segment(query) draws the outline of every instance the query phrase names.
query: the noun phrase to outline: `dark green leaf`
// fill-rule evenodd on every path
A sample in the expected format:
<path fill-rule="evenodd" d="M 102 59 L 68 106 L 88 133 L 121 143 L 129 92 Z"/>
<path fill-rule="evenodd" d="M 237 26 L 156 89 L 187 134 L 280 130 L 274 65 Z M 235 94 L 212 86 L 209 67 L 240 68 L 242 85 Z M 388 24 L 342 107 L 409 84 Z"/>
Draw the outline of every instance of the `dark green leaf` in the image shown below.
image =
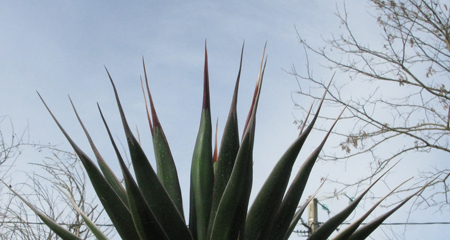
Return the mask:
<path fill-rule="evenodd" d="M 204 85 L 203 92 L 203 103 L 200 126 L 194 150 L 191 171 L 191 183 L 194 202 L 190 204 L 195 204 L 197 235 L 198 240 L 206 240 L 207 238 L 209 219 L 211 212 L 213 187 L 214 181 L 214 174 L 212 156 L 212 131 L 210 110 L 209 87 L 208 64 L 206 45 L 205 47 Z"/>
<path fill-rule="evenodd" d="M 147 203 L 170 239 L 192 239 L 192 237 L 181 214 L 159 180 L 154 170 L 150 164 L 144 152 L 139 143 L 133 135 L 129 127 L 113 81 L 108 71 L 109 77 L 114 90 L 114 92 L 121 117 L 125 134 L 126 135 L 130 154 L 136 178 L 139 188 Z"/>
<path fill-rule="evenodd" d="M 181 190 L 179 182 L 177 170 L 175 164 L 167 139 L 165 135 L 162 127 L 157 115 L 150 90 L 145 66 L 144 59 L 143 61 L 144 73 L 146 85 L 147 93 L 149 98 L 151 111 L 151 117 L 146 103 L 146 107 L 148 119 L 152 135 L 155 157 L 157 168 L 157 173 L 158 177 L 163 185 L 167 191 L 172 200 L 184 218 L 184 212 L 183 208 Z M 145 99 L 145 92 L 143 88 L 144 94 Z"/>
<path fill-rule="evenodd" d="M 361 240 L 366 238 L 376 229 L 390 216 L 401 207 L 405 204 L 413 197 L 421 192 L 428 186 L 436 180 L 439 176 L 435 178 L 419 190 L 413 194 L 408 197 L 399 204 L 396 207 L 382 215 L 356 230 L 347 240 Z"/>
<path fill-rule="evenodd" d="M 290 224 L 300 200 L 312 169 L 325 143 L 334 127 L 341 116 L 345 110 L 344 108 L 326 135 L 321 143 L 306 160 L 301 167 L 286 193 L 284 198 L 270 226 L 267 230 L 263 236 L 266 239 L 274 240 L 278 239 L 282 239 L 286 234 Z"/>
<path fill-rule="evenodd" d="M 293 231 L 294 231 L 295 227 L 297 227 L 298 221 L 300 220 L 301 216 L 306 208 L 309 204 L 314 198 L 326 181 L 325 179 L 313 195 L 311 195 L 307 201 L 301 206 L 299 207 L 297 211 L 294 215 L 287 231 L 283 238 L 283 240 L 288 240 Z"/>
<path fill-rule="evenodd" d="M 98 240 L 108 240 L 108 238 L 97 226 L 78 206 L 72 197 L 70 196 L 63 190 L 57 186 L 61 193 L 63 193 L 70 202 L 73 207 L 78 214 L 80 214 L 84 221 L 84 222 L 89 229 L 94 235 L 97 239 Z"/>
<path fill-rule="evenodd" d="M 83 129 L 86 136 L 95 155 L 100 168 L 105 178 L 110 185 L 117 194 L 125 204 L 129 204 L 128 203 L 126 192 L 124 188 L 121 183 L 113 172 L 107 164 L 97 149 L 82 121 L 78 114 L 76 109 L 72 101 L 69 96 L 69 99 L 78 120 L 80 124 Z"/>
<path fill-rule="evenodd" d="M 278 162 L 261 189 L 251 207 L 247 219 L 245 232 L 247 240 L 255 240 L 264 236 L 260 235 L 270 226 L 271 222 L 274 218 L 275 214 L 279 207 L 286 190 L 292 169 L 299 152 L 303 145 L 307 137 L 311 131 L 320 111 L 326 92 L 319 106 L 316 114 L 308 127 L 299 136 L 287 150 Z"/>
<path fill-rule="evenodd" d="M 309 240 L 320 240 L 327 239 L 337 228 L 353 211 L 365 195 L 380 179 L 392 169 L 392 167 L 391 167 L 377 179 L 361 194 L 343 210 L 342 211 L 338 213 L 327 221 L 314 232 L 308 239 Z"/>
<path fill-rule="evenodd" d="M 55 233 L 64 240 L 80 240 L 82 239 L 78 237 L 70 232 L 60 225 L 58 224 L 52 219 L 40 211 L 25 199 L 16 192 L 10 188 L 9 188 L 12 192 L 24 202 L 29 208 L 35 212 L 42 221 Z M 8 188 L 8 185 L 1 180 L 0 181 L 2 181 L 4 185 Z"/>
<path fill-rule="evenodd" d="M 264 70 L 262 62 L 259 73 L 251 108 L 249 112 L 249 117 L 247 121 L 247 125 L 244 131 L 242 143 L 238 151 L 237 155 L 231 175 L 221 198 L 212 228 L 210 239 L 219 240 L 237 239 L 239 235 L 244 235 L 246 213 L 248 204 L 248 199 L 251 191 L 252 179 L 253 151 L 255 131 L 257 106 L 258 104 L 263 80 Z M 263 52 L 263 60 L 264 58 L 265 52 Z"/>
<path fill-rule="evenodd" d="M 138 237 L 137 233 L 134 229 L 131 214 L 126 204 L 124 203 L 104 177 L 100 171 L 94 163 L 73 141 L 62 127 L 45 103 L 40 95 L 39 96 L 54 120 L 81 160 L 97 194 L 104 208 L 117 230 L 120 236 L 124 239 L 137 239 Z"/>
<path fill-rule="evenodd" d="M 121 167 L 125 182 L 128 194 L 127 194 L 130 211 L 131 211 L 134 224 L 137 232 L 138 232 L 140 239 L 144 240 L 147 239 L 159 239 L 163 240 L 165 239 L 169 239 L 163 229 L 158 220 L 153 213 L 150 207 L 144 198 L 139 188 L 133 178 L 121 156 L 112 136 L 108 126 L 99 107 L 100 114 L 107 130 L 109 137 L 117 156 Z"/>
<path fill-rule="evenodd" d="M 411 177 L 410 179 L 409 179 L 405 181 L 395 188 L 384 197 L 381 199 L 374 205 L 362 216 L 343 230 L 339 232 L 339 234 L 334 237 L 333 240 L 345 240 L 349 238 L 370 214 L 381 202 L 385 199 L 402 185 L 408 181 L 412 179 Z"/>
<path fill-rule="evenodd" d="M 242 46 L 240 65 L 236 82 L 234 92 L 230 109 L 227 121 L 225 127 L 222 139 L 219 153 L 217 166 L 217 170 L 215 174 L 215 182 L 213 192 L 213 200 L 212 204 L 211 217 L 209 227 L 209 233 L 211 231 L 216 214 L 218 206 L 222 197 L 223 193 L 231 175 L 237 154 L 239 150 L 240 143 L 239 142 L 239 137 L 237 113 L 237 101 L 240 77 L 242 65 L 243 53 L 243 48 Z"/>

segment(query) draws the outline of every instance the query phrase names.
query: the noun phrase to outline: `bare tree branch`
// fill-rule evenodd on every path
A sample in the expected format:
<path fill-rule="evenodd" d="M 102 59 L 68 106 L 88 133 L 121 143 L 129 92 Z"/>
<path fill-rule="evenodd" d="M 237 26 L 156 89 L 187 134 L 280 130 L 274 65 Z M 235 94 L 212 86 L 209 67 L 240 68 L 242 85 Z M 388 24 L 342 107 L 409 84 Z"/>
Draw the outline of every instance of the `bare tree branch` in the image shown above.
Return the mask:
<path fill-rule="evenodd" d="M 9 187 L 21 192 L 24 197 L 36 207 L 62 225 L 66 225 L 71 232 L 83 239 L 95 239 L 94 235 L 89 230 L 78 212 L 73 210 L 65 197 L 55 186 L 65 190 L 76 202 L 82 211 L 102 228 L 105 233 L 111 236 L 115 234 L 114 229 L 110 223 L 108 217 L 104 217 L 103 209 L 96 198 L 86 199 L 86 193 L 87 189 L 85 172 L 75 154 L 60 150 L 53 146 L 31 143 L 27 136 L 27 129 L 20 135 L 16 134 L 11 120 L 6 116 L 0 118 L 0 179 L 10 183 Z M 0 183 L 0 240 L 23 239 L 35 240 L 40 239 L 59 239 L 22 201 L 14 196 L 4 185 Z M 17 177 L 21 171 L 14 168 L 15 163 L 22 154 L 25 147 L 29 147 L 36 152 L 44 152 L 49 155 L 39 163 L 31 164 L 35 170 L 18 181 L 14 181 L 13 176 Z"/>
<path fill-rule="evenodd" d="M 374 47 L 360 41 L 350 26 L 349 16 L 344 4 L 343 11 L 338 9 L 336 15 L 341 23 L 345 33 L 325 40 L 325 47 L 315 48 L 299 35 L 299 40 L 306 52 L 311 52 L 327 61 L 326 67 L 349 78 L 335 80 L 326 100 L 329 107 L 341 108 L 346 104 L 350 112 L 341 120 L 348 122 L 352 129 L 348 132 L 333 132 L 343 138 L 339 146 L 342 151 L 323 153 L 322 160 L 346 160 L 363 156 L 370 156 L 373 176 L 384 169 L 392 160 L 413 152 L 429 152 L 434 151 L 450 153 L 450 90 L 448 82 L 450 74 L 450 12 L 448 6 L 439 0 L 369 0 L 374 10 L 374 18 L 380 27 L 383 43 L 378 47 Z M 421 173 L 421 177 L 416 186 L 423 180 L 440 175 L 439 179 L 433 184 L 429 196 L 422 195 L 418 204 L 442 208 L 449 208 L 449 188 L 448 183 L 450 172 L 448 167 L 441 167 L 432 172 Z M 307 59 L 307 74 L 299 74 L 294 67 L 290 73 L 297 79 L 299 90 L 293 95 L 306 96 L 315 99 L 320 99 L 317 89 L 326 90 L 325 84 L 313 76 Z M 369 91 L 367 95 L 358 95 L 354 86 L 365 86 Z M 343 184 L 343 189 L 369 181 L 373 178 L 368 177 L 355 183 Z M 396 145 L 398 150 L 389 154 L 379 150 Z M 299 104 L 295 104 L 301 111 L 306 112 Z M 325 120 L 331 120 L 326 117 L 321 118 Z"/>

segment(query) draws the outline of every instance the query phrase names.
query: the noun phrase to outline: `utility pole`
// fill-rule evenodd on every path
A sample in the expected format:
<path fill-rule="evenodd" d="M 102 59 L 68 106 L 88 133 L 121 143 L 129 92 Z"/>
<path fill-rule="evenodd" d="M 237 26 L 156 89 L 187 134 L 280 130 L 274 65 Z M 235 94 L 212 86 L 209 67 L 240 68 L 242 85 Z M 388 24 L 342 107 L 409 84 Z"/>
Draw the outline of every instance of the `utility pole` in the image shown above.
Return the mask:
<path fill-rule="evenodd" d="M 318 203 L 317 198 L 314 198 L 309 204 L 308 208 L 309 208 L 308 222 L 309 230 L 309 236 L 310 236 L 319 228 L 318 217 L 318 213 L 317 209 Z"/>

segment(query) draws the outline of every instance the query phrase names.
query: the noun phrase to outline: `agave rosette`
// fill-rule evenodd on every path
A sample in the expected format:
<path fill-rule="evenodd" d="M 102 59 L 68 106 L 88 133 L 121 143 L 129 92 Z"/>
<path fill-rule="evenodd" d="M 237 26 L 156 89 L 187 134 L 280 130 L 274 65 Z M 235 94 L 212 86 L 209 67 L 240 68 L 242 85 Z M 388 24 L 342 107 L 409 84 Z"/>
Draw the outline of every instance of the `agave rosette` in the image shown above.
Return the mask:
<path fill-rule="evenodd" d="M 249 199 L 252 188 L 252 172 L 256 117 L 267 58 L 263 55 L 251 105 L 244 128 L 243 135 L 239 137 L 237 113 L 237 98 L 241 73 L 243 53 L 242 49 L 240 65 L 230 109 L 219 149 L 217 149 L 217 140 L 213 143 L 213 133 L 211 120 L 208 65 L 208 55 L 205 47 L 205 55 L 203 89 L 203 100 L 199 130 L 193 154 L 191 171 L 189 219 L 185 218 L 178 175 L 172 154 L 154 106 L 144 65 L 145 87 L 141 78 L 144 94 L 150 103 L 146 104 L 150 131 L 152 136 L 156 163 L 156 171 L 149 161 L 129 126 L 119 99 L 119 95 L 109 72 L 107 72 L 113 88 L 126 136 L 134 174 L 130 172 L 117 148 L 106 121 L 99 106 L 100 113 L 119 161 L 124 181 L 123 185 L 99 153 L 74 107 L 76 115 L 85 132 L 97 160 L 97 165 L 82 151 L 68 135 L 44 102 L 51 115 L 79 157 L 107 214 L 122 239 L 149 239 L 196 240 L 243 239 L 247 240 L 266 239 L 288 239 L 307 203 L 300 208 L 298 206 L 311 171 L 335 123 L 320 144 L 304 162 L 289 186 L 289 180 L 301 148 L 312 130 L 322 105 L 323 99 L 309 124 L 292 143 L 277 163 L 250 207 Z M 328 221 L 313 234 L 309 239 L 327 239 L 354 209 L 373 184 L 344 210 Z M 80 239 L 78 237 L 49 218 L 30 204 L 29 205 L 50 228 L 63 239 Z M 98 239 L 107 239 L 91 221 L 86 221 L 87 225 L 96 235 Z M 378 220 L 369 230 L 360 229 L 358 234 L 363 235 L 382 223 Z M 212 145 L 216 145 L 215 154 Z M 82 211 L 75 206 L 75 211 Z M 407 198 L 400 206 L 411 198 Z"/>

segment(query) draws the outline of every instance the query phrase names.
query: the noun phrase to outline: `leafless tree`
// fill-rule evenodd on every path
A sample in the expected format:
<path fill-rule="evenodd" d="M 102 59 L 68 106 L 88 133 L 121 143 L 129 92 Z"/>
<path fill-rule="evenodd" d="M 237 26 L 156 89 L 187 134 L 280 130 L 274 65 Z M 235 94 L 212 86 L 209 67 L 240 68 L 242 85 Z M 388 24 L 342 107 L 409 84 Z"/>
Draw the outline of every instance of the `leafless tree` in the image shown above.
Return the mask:
<path fill-rule="evenodd" d="M 450 157 L 450 147 L 449 143 L 450 127 L 450 14 L 448 3 L 438 0 L 369 0 L 373 20 L 377 21 L 382 38 L 381 44 L 360 41 L 362 35 L 352 30 L 348 11 L 344 5 L 343 10 L 338 9 L 336 14 L 341 23 L 342 34 L 332 36 L 325 40 L 324 47 L 316 47 L 309 43 L 299 35 L 300 42 L 307 52 L 326 60 L 325 66 L 341 77 L 335 77 L 327 99 L 328 106 L 341 108 L 347 104 L 349 110 L 342 120 L 354 127 L 346 132 L 334 132 L 342 139 L 337 152 L 325 152 L 321 159 L 328 160 L 347 160 L 351 158 L 371 159 L 370 165 L 374 175 L 380 172 L 394 159 L 398 159 L 411 153 L 424 152 L 438 152 L 439 156 Z M 421 181 L 440 175 L 429 195 L 422 195 L 420 203 L 441 208 L 449 208 L 449 187 L 450 165 L 447 159 L 437 164 L 436 159 L 430 159 L 430 165 L 436 164 L 436 169 L 421 173 Z M 307 74 L 299 74 L 294 67 L 292 71 L 300 85 L 296 94 L 319 99 L 320 95 L 314 90 L 326 88 L 327 83 L 320 80 L 313 75 L 308 63 Z M 387 147 L 398 146 L 396 152 L 379 151 Z M 349 186 L 371 179 L 367 178 Z M 370 29 L 371 33 L 377 29 Z M 416 187 L 421 185 L 418 181 Z"/>
<path fill-rule="evenodd" d="M 65 195 L 59 191 L 64 191 L 74 199 L 81 210 L 100 226 L 102 230 L 111 236 L 115 234 L 108 217 L 104 214 L 101 205 L 95 198 L 87 198 L 86 191 L 89 191 L 84 170 L 75 154 L 60 150 L 50 145 L 32 144 L 26 137 L 26 131 L 21 135 L 17 135 L 11 122 L 8 117 L 0 117 L 0 179 L 8 185 L 0 184 L 0 239 L 28 239 L 32 240 L 39 239 L 59 239 L 24 203 L 11 192 L 8 187 L 18 192 L 36 207 L 59 223 L 65 226 L 76 235 L 83 239 L 96 239 L 86 226 L 79 213 L 73 210 Z M 33 171 L 25 171 L 15 168 L 15 163 L 24 150 L 29 147 L 40 155 L 46 156 L 37 163 L 28 163 Z M 7 127 L 1 123 L 10 123 Z"/>

